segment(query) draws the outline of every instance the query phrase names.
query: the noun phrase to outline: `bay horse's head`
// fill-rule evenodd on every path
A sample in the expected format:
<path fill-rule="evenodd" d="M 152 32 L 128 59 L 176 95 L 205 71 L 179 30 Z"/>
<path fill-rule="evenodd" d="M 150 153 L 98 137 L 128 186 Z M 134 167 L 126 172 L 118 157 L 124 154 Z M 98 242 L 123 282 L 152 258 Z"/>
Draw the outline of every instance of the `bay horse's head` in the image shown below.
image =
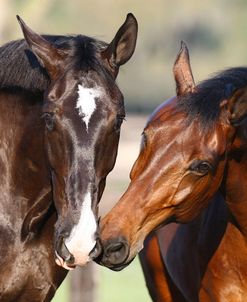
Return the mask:
<path fill-rule="evenodd" d="M 177 97 L 171 99 L 160 106 L 152 115 L 143 131 L 140 154 L 135 163 L 130 174 L 131 182 L 127 190 L 116 205 L 102 221 L 100 237 L 102 241 L 104 252 L 100 261 L 104 265 L 116 270 L 124 267 L 131 261 L 142 247 L 144 239 L 151 231 L 160 226 L 171 221 L 182 223 L 189 222 L 199 214 L 208 204 L 210 200 L 221 185 L 226 167 L 229 151 L 233 146 L 239 126 L 247 116 L 247 93 L 245 87 L 247 83 L 247 68 L 230 69 L 196 86 L 194 82 L 189 62 L 189 55 L 186 47 L 183 43 L 174 66 L 174 72 L 177 89 Z"/>
<path fill-rule="evenodd" d="M 113 169 L 116 158 L 121 124 L 125 115 L 123 96 L 115 81 L 120 66 L 127 62 L 133 54 L 135 48 L 137 35 L 137 22 L 133 14 L 128 14 L 124 23 L 120 28 L 110 44 L 81 35 L 68 37 L 58 43 L 52 43 L 48 36 L 41 36 L 33 32 L 22 20 L 18 18 L 26 41 L 30 48 L 46 71 L 50 78 L 50 84 L 44 95 L 43 114 L 45 125 L 45 133 L 44 138 L 53 191 L 53 198 L 58 217 L 55 227 L 55 251 L 57 264 L 69 269 L 76 265 L 83 265 L 96 255 L 100 250 L 97 233 L 98 221 L 97 214 L 99 201 L 103 192 L 107 175 Z"/>

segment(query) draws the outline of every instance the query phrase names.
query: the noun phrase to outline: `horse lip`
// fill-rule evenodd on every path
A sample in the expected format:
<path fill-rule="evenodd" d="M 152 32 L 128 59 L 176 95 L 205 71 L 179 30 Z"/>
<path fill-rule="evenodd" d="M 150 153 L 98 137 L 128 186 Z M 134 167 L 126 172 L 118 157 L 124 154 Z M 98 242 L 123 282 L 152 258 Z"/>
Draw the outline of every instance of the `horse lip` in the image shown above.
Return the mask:
<path fill-rule="evenodd" d="M 110 267 L 111 266 L 107 266 L 108 268 L 114 271 L 120 271 L 127 267 L 135 258 L 135 257 L 133 258 L 129 261 L 123 264 Z"/>
<path fill-rule="evenodd" d="M 75 265 L 70 265 L 66 263 L 68 262 L 64 261 L 64 260 L 58 253 L 55 249 L 55 261 L 57 265 L 63 267 L 63 268 L 68 270 L 72 270 L 77 266 Z"/>
<path fill-rule="evenodd" d="M 111 266 L 110 265 L 108 266 L 106 262 L 105 264 L 103 260 L 102 262 L 103 257 L 103 253 L 102 253 L 95 259 L 93 259 L 93 261 L 100 265 L 108 268 L 109 269 L 113 271 L 120 271 L 128 266 L 135 258 L 135 257 L 133 258 L 129 261 L 123 264 L 122 264 Z"/>
<path fill-rule="evenodd" d="M 124 265 L 115 267 L 108 267 L 110 270 L 115 271 L 117 272 L 122 270 L 129 265 L 127 264 Z"/>

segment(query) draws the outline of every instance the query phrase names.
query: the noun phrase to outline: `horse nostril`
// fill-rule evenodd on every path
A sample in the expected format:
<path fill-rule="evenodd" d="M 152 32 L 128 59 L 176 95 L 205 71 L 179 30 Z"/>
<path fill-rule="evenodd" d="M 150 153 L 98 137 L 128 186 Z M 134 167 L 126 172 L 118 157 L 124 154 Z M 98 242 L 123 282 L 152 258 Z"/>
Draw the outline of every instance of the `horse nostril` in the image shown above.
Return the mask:
<path fill-rule="evenodd" d="M 92 250 L 89 255 L 91 258 L 93 260 L 100 256 L 100 255 L 102 252 L 102 247 L 99 239 L 97 239 L 96 242 L 95 246 Z"/>
<path fill-rule="evenodd" d="M 74 257 L 69 251 L 67 247 L 64 242 L 64 238 L 62 237 L 60 237 L 57 244 L 57 252 L 61 258 L 63 258 L 64 261 L 68 264 L 73 265 L 75 260 Z"/>
<path fill-rule="evenodd" d="M 104 254 L 107 259 L 107 261 L 114 265 L 118 264 L 122 264 L 128 257 L 129 253 L 129 248 L 126 242 L 124 241 L 118 241 L 116 242 L 112 242 L 108 244 L 105 248 Z"/>

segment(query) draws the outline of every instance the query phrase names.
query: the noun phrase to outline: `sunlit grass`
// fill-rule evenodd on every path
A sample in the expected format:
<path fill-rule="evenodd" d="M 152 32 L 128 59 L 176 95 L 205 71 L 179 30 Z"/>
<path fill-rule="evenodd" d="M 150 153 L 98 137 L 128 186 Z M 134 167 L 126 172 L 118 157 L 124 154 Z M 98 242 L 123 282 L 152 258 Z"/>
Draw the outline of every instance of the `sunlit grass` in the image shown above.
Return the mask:
<path fill-rule="evenodd" d="M 138 259 L 136 259 L 126 268 L 123 271 L 117 272 L 110 271 L 110 269 L 102 268 L 100 272 L 100 281 L 99 289 L 98 302 L 134 302 L 138 301 L 145 302 L 151 302 L 145 284 L 142 271 Z"/>
<path fill-rule="evenodd" d="M 55 295 L 55 296 L 52 300 L 52 302 L 67 302 L 71 301 L 69 299 L 69 278 L 68 276 L 59 288 Z"/>
<path fill-rule="evenodd" d="M 138 301 L 145 302 L 151 302 L 145 284 L 142 271 L 138 259 L 136 259 L 126 268 L 123 271 L 117 272 L 112 271 L 106 268 L 100 267 L 99 270 L 99 287 L 97 293 L 97 302 L 134 302 Z M 63 283 L 57 292 L 52 302 L 69 302 L 69 277 Z"/>

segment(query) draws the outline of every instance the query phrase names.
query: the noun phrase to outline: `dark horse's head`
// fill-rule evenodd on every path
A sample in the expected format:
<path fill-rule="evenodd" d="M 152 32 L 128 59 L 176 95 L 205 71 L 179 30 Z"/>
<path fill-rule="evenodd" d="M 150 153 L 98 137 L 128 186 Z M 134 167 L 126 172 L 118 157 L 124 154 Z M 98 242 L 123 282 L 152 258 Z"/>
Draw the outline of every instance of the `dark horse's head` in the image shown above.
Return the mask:
<path fill-rule="evenodd" d="M 137 34 L 137 22 L 132 14 L 128 14 L 126 20 L 109 45 L 105 43 L 86 36 L 71 36 L 58 45 L 51 42 L 48 37 L 40 36 L 34 32 L 18 17 L 26 41 L 33 52 L 50 77 L 50 84 L 44 95 L 43 114 L 46 126 L 44 137 L 49 167 L 50 167 L 54 202 L 58 217 L 55 227 L 55 251 L 57 264 L 69 269 L 76 265 L 83 265 L 96 255 L 100 251 L 97 232 L 98 223 L 97 214 L 98 204 L 104 189 L 107 175 L 113 169 L 116 158 L 121 124 L 125 115 L 123 96 L 115 81 L 120 66 L 129 60 L 135 49 Z"/>
<path fill-rule="evenodd" d="M 153 114 L 149 120 L 143 132 L 140 153 L 131 171 L 131 182 L 127 190 L 113 209 L 102 221 L 101 228 L 101 237 L 104 253 L 100 263 L 114 269 L 121 269 L 129 263 L 142 247 L 144 238 L 153 230 L 163 224 L 173 221 L 181 223 L 189 222 L 199 214 L 208 204 L 212 197 L 220 187 L 224 193 L 224 185 L 230 161 L 230 152 L 237 152 L 246 145 L 247 135 L 246 129 L 247 121 L 247 68 L 234 68 L 227 70 L 196 86 L 194 82 L 189 62 L 188 49 L 183 45 L 174 66 L 174 73 L 177 86 L 177 96 L 161 105 Z"/>

